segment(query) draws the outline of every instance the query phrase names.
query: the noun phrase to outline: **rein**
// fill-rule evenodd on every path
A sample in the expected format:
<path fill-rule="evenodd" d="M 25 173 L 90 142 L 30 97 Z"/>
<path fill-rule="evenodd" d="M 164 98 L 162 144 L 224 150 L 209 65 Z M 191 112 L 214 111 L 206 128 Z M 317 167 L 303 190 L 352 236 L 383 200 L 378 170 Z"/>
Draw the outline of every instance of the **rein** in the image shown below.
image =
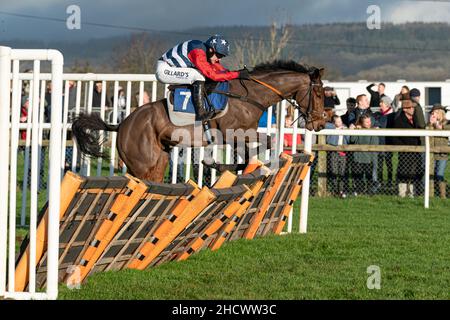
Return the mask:
<path fill-rule="evenodd" d="M 307 123 L 309 123 L 313 121 L 311 117 L 312 111 L 312 87 L 319 85 L 310 80 L 309 88 L 303 97 L 297 102 L 295 98 L 289 98 L 282 94 L 282 92 L 277 89 L 269 84 L 253 77 L 250 77 L 250 81 L 251 80 L 267 88 L 278 95 L 281 99 L 289 102 L 293 107 L 299 111 L 300 116 L 292 122 L 294 123 L 302 116 L 304 117 Z M 299 105 L 305 98 L 309 94 L 308 105 L 306 113 L 301 110 L 301 106 Z M 294 96 L 296 97 L 297 91 Z"/>
<path fill-rule="evenodd" d="M 218 90 L 214 90 L 210 92 L 212 92 L 224 95 L 229 97 L 232 98 L 238 99 L 242 101 L 250 103 L 254 105 L 264 112 L 265 111 L 267 110 L 267 107 L 263 105 L 257 101 L 253 99 L 247 97 L 232 93 Z"/>
<path fill-rule="evenodd" d="M 267 88 L 279 96 L 283 100 L 288 101 L 295 109 L 299 110 L 300 116 L 292 122 L 295 123 L 302 116 L 304 117 L 307 123 L 309 123 L 313 121 L 311 116 L 313 112 L 312 109 L 312 88 L 319 85 L 311 81 L 310 81 L 308 90 L 302 98 L 297 102 L 295 98 L 290 98 L 284 95 L 281 91 L 267 83 L 253 77 L 250 77 L 250 80 L 259 84 Z M 232 93 L 218 90 L 213 90 L 211 91 L 220 94 L 246 102 L 250 103 L 254 105 L 264 112 L 268 108 L 257 101 L 246 96 L 242 96 L 237 94 Z M 305 99 L 307 95 L 309 95 L 308 102 L 308 106 L 306 112 L 303 112 L 299 104 Z M 248 94 L 248 90 L 242 80 L 241 85 L 245 88 Z M 295 97 L 297 93 L 297 91 L 294 96 Z"/>

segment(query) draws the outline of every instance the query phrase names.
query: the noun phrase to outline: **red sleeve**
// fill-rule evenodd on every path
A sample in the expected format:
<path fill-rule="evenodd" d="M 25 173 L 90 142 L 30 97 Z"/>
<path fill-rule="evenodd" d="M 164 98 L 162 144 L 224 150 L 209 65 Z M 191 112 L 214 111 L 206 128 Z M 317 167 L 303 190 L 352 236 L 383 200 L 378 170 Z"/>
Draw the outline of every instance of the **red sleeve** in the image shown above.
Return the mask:
<path fill-rule="evenodd" d="M 219 63 L 214 63 L 216 64 L 211 64 L 211 66 L 217 71 L 222 72 L 226 72 L 230 71 L 228 70 L 223 66 Z"/>
<path fill-rule="evenodd" d="M 188 57 L 198 70 L 206 77 L 214 81 L 225 81 L 235 79 L 239 76 L 239 72 L 235 71 L 227 71 L 221 66 L 223 70 L 215 70 L 219 68 L 213 68 L 211 64 L 207 60 L 206 53 L 200 49 L 196 49 L 191 51 L 188 55 Z"/>

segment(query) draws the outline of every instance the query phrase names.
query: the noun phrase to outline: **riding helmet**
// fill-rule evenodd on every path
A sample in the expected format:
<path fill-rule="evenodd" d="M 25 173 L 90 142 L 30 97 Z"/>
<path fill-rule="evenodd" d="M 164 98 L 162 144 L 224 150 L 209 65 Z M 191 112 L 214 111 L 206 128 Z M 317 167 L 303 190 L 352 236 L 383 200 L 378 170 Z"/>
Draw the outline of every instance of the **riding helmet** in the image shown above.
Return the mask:
<path fill-rule="evenodd" d="M 208 39 L 205 43 L 206 46 L 213 49 L 216 52 L 224 56 L 230 55 L 229 54 L 229 45 L 228 41 L 224 39 L 221 35 L 216 34 Z"/>

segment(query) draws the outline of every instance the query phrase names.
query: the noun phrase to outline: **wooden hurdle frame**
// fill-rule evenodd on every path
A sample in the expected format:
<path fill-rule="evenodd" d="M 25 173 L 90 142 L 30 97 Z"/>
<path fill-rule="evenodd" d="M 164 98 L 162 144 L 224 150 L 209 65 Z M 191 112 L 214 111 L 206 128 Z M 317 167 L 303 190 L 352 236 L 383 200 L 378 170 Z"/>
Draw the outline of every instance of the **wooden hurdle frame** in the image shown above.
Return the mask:
<path fill-rule="evenodd" d="M 110 242 L 90 272 L 94 273 L 98 271 L 119 270 L 123 269 L 132 257 L 140 251 L 142 247 L 149 239 L 164 218 L 170 214 L 172 209 L 179 205 L 184 205 L 199 193 L 201 189 L 191 180 L 184 184 L 166 185 L 150 182 L 145 182 L 147 186 L 146 192 L 132 212 L 124 222 L 120 230 Z"/>
<path fill-rule="evenodd" d="M 244 169 L 244 175 L 237 175 L 229 171 L 223 172 L 212 188 L 205 187 L 201 188 L 191 180 L 182 184 L 166 184 L 142 181 L 129 175 L 118 177 L 82 177 L 70 172 L 63 179 L 60 217 L 60 245 L 58 281 L 74 287 L 87 279 L 89 275 L 99 271 L 116 270 L 127 268 L 142 270 L 172 260 L 184 260 L 205 247 L 216 251 L 226 241 L 242 237 L 248 239 L 269 233 L 279 234 L 282 230 L 313 159 L 313 155 L 305 153 L 292 156 L 282 153 L 280 157 L 280 166 L 272 170 L 261 162 L 256 162 Z M 40 213 L 37 240 L 36 284 L 41 288 L 45 285 L 46 262 L 45 241 L 46 207 Z M 17 291 L 26 289 L 29 250 L 26 239 L 23 243 L 21 253 L 16 264 L 15 284 Z"/>

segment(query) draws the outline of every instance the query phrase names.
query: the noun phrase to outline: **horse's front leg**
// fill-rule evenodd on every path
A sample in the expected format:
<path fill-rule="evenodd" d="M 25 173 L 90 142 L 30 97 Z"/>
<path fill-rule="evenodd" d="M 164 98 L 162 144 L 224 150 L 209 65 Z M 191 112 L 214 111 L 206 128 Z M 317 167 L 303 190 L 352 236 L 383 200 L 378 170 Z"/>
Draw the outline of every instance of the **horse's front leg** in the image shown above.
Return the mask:
<path fill-rule="evenodd" d="M 246 157 L 244 158 L 246 163 L 252 162 L 256 160 L 260 154 L 264 153 L 268 150 L 271 150 L 272 144 L 272 138 L 271 136 L 264 133 L 258 133 L 256 139 L 255 138 L 251 139 L 251 138 L 247 139 L 246 143 L 246 147 L 245 151 Z"/>

